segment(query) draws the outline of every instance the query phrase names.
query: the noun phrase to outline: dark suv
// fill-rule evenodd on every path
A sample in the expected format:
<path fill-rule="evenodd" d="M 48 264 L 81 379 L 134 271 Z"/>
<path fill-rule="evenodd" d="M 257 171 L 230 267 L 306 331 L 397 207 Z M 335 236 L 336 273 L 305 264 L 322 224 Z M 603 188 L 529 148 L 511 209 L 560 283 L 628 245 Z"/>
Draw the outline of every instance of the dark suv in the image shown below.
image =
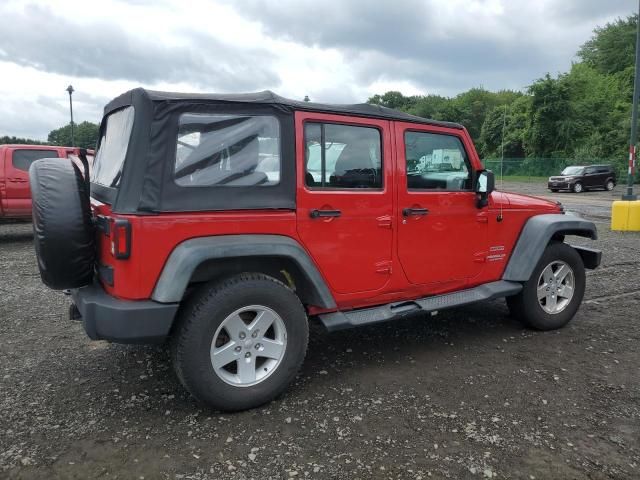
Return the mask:
<path fill-rule="evenodd" d="M 269 92 L 233 95 L 175 94 L 135 89 L 107 104 L 91 179 L 70 161 L 40 160 L 31 165 L 36 249 L 42 280 L 54 289 L 71 289 L 73 318 L 80 319 L 91 339 L 143 343 L 170 340 L 177 377 L 192 394 L 207 405 L 228 411 L 258 406 L 282 392 L 297 373 L 307 350 L 308 320 L 321 322 L 329 331 L 395 320 L 413 312 L 430 312 L 504 296 L 513 315 L 530 327 L 546 330 L 563 327 L 578 311 L 585 289 L 585 269 L 599 266 L 601 252 L 565 243 L 565 234 L 597 238 L 595 224 L 564 213 L 559 204 L 544 199 L 494 191 L 494 175 L 483 168 L 467 130 L 459 124 L 433 121 L 374 105 L 329 105 L 291 101 Z"/>
<path fill-rule="evenodd" d="M 593 165 L 589 166 L 568 166 L 562 171 L 561 176 L 553 176 L 548 179 L 548 187 L 552 192 L 556 192 L 560 190 L 568 190 L 578 194 L 585 190 L 598 189 L 604 189 L 608 191 L 612 191 L 617 183 L 615 170 L 609 165 Z"/>

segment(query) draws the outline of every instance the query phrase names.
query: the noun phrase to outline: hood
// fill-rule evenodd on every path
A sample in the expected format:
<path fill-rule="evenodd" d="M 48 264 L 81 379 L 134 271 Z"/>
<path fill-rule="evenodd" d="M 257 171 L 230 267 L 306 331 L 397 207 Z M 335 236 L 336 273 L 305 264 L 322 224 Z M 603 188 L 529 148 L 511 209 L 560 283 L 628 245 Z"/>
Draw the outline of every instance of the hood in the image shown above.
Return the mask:
<path fill-rule="evenodd" d="M 560 204 L 557 202 L 538 197 L 510 192 L 501 192 L 509 204 L 509 208 L 514 209 L 532 209 L 542 211 L 557 212 L 561 211 Z"/>

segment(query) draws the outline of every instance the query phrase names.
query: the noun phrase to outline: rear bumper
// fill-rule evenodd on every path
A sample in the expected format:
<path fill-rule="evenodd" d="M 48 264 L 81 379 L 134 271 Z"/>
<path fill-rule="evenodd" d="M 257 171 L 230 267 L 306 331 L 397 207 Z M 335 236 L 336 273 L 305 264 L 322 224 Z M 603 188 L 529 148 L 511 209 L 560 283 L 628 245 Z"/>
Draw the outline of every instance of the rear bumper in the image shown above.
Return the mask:
<path fill-rule="evenodd" d="M 96 283 L 79 289 L 72 290 L 71 295 L 81 315 L 84 328 L 88 336 L 94 340 L 107 340 L 119 343 L 160 343 L 168 336 L 178 308 L 178 303 L 164 304 L 152 301 L 139 301 L 121 300 L 113 297 L 106 293 L 100 284 Z"/>

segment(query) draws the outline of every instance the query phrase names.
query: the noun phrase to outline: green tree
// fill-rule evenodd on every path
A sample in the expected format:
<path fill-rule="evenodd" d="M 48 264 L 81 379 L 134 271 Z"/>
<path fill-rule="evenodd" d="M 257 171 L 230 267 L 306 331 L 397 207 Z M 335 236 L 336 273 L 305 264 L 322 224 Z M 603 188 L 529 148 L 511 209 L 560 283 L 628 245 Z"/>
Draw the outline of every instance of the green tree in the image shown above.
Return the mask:
<path fill-rule="evenodd" d="M 563 76 L 557 79 L 552 78 L 548 73 L 544 78 L 539 79 L 529 87 L 528 92 L 532 97 L 528 118 L 528 123 L 524 138 L 525 142 L 525 149 L 530 156 L 548 157 L 555 154 L 560 155 L 572 150 L 573 139 L 572 135 L 576 127 L 572 113 L 572 108 L 568 86 L 563 80 Z"/>
<path fill-rule="evenodd" d="M 2 136 L 0 139 L 0 144 L 15 144 L 38 145 L 45 145 L 48 143 L 42 141 L 26 138 L 17 137 L 13 136 Z"/>
<path fill-rule="evenodd" d="M 373 104 L 395 109 L 406 110 L 414 105 L 416 98 L 404 96 L 401 92 L 395 91 L 389 91 L 381 95 L 377 94 L 371 97 L 367 101 L 367 103 Z"/>
<path fill-rule="evenodd" d="M 49 143 L 54 145 L 69 146 L 76 146 L 84 148 L 95 148 L 97 143 L 99 132 L 99 125 L 86 121 L 74 125 L 74 135 L 75 145 L 72 145 L 71 136 L 71 123 L 65 126 L 51 131 L 48 136 Z"/>
<path fill-rule="evenodd" d="M 582 45 L 577 55 L 583 62 L 604 74 L 613 74 L 634 66 L 635 60 L 635 45 L 638 15 L 636 14 L 623 19 L 618 19 L 612 23 L 608 23 L 603 27 L 597 27 L 592 38 Z"/>
<path fill-rule="evenodd" d="M 504 157 L 524 157 L 524 136 L 526 131 L 531 100 L 530 96 L 518 95 L 512 102 L 494 107 L 487 115 L 483 123 L 478 146 L 482 157 L 502 157 L 503 135 L 504 130 Z"/>
<path fill-rule="evenodd" d="M 408 109 L 408 113 L 425 118 L 438 119 L 440 118 L 440 113 L 444 106 L 449 100 L 447 97 L 436 95 L 417 96 L 415 103 Z"/>

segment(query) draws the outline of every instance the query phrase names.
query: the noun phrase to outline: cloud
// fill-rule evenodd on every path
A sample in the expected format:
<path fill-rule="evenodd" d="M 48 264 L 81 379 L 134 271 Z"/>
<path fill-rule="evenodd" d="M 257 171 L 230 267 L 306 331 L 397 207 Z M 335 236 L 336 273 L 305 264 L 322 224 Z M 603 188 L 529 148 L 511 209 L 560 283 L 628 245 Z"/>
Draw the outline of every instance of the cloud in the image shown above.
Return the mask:
<path fill-rule="evenodd" d="M 265 84 L 278 85 L 278 76 L 269 65 L 274 55 L 261 49 L 241 49 L 225 44 L 204 32 L 193 32 L 185 31 L 180 35 L 183 45 L 170 45 L 157 38 L 146 38 L 136 35 L 135 31 L 126 30 L 113 21 L 107 22 L 75 23 L 55 13 L 51 8 L 35 5 L 28 5 L 21 11 L 3 12 L 3 25 L 0 31 L 0 59 L 43 71 L 69 75 L 76 77 L 89 77 L 110 80 L 129 80 L 147 84 L 151 84 L 162 81 L 172 83 L 187 82 L 195 86 L 223 90 L 250 90 Z"/>
<path fill-rule="evenodd" d="M 547 72 L 555 73 L 568 68 L 579 45 L 588 39 L 596 21 L 630 13 L 630 4 L 623 0 L 578 0 L 522 2 L 491 0 L 409 0 L 398 2 L 384 2 L 327 0 L 320 2 L 313 0 L 285 0 L 277 3 L 266 0 L 248 0 L 239 5 L 232 1 L 239 13 L 260 23 L 268 35 L 319 48 L 334 48 L 342 50 L 356 70 L 356 80 L 365 83 L 410 79 L 425 90 L 435 89 L 441 93 L 449 93 L 480 85 L 493 89 L 508 88 L 522 88 Z"/>

